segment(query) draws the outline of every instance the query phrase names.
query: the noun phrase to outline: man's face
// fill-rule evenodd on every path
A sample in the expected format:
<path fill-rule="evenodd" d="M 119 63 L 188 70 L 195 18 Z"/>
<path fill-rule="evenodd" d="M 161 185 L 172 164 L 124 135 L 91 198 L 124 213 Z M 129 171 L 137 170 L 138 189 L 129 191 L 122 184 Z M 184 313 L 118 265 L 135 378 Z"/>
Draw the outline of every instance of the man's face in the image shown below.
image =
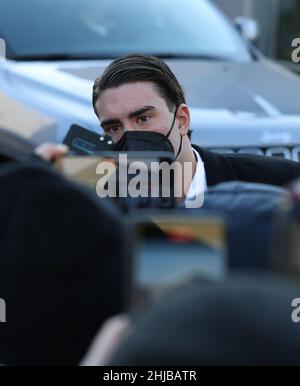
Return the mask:
<path fill-rule="evenodd" d="M 96 103 L 96 108 L 101 125 L 106 134 L 110 134 L 116 143 L 126 131 L 152 131 L 167 135 L 172 125 L 175 111 L 170 112 L 165 100 L 160 96 L 153 83 L 149 82 L 137 82 L 122 85 L 122 86 L 105 90 L 100 96 Z M 178 127 L 178 120 L 176 119 L 171 133 L 169 139 L 173 145 L 175 151 L 179 148 L 180 140 L 180 135 Z"/>

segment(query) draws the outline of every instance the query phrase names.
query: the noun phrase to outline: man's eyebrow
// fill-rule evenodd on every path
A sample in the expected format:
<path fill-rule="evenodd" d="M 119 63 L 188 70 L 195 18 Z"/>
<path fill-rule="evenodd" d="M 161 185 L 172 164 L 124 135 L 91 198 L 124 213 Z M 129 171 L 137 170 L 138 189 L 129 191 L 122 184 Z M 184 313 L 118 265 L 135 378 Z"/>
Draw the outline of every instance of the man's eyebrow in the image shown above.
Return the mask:
<path fill-rule="evenodd" d="M 155 107 L 153 106 L 144 106 L 144 107 L 134 112 L 130 113 L 128 117 L 131 119 L 151 110 L 155 110 Z"/>
<path fill-rule="evenodd" d="M 118 119 L 107 119 L 109 120 L 105 120 L 100 123 L 101 127 L 104 128 L 106 126 L 117 124 L 121 123 L 122 122 Z"/>

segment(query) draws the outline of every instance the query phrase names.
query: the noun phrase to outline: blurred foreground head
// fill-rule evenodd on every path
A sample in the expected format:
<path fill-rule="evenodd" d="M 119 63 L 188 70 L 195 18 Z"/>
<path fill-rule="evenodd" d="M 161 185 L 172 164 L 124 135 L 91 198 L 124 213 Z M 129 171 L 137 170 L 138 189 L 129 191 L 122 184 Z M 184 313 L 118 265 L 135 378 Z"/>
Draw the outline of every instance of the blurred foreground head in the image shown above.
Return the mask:
<path fill-rule="evenodd" d="M 299 331 L 300 325 L 293 323 L 291 316 L 293 311 L 292 304 L 293 299 L 299 297 L 300 287 L 278 279 L 262 275 L 260 276 L 233 276 L 223 283 L 207 283 L 195 281 L 174 293 L 138 321 L 133 331 L 119 348 L 111 361 L 109 365 L 150 366 L 166 365 L 170 366 L 181 365 L 193 366 L 198 365 L 300 365 L 300 336 Z"/>
<path fill-rule="evenodd" d="M 47 168 L 34 165 L 17 166 L 10 163 L 0 168 L 0 296 L 6 303 L 6 323 L 0 323 L 0 363 L 11 365 L 69 365 L 78 364 L 99 327 L 108 317 L 123 311 L 123 261 L 122 257 L 124 228 L 118 213 L 105 201 L 101 201 L 90 192 L 58 175 Z"/>

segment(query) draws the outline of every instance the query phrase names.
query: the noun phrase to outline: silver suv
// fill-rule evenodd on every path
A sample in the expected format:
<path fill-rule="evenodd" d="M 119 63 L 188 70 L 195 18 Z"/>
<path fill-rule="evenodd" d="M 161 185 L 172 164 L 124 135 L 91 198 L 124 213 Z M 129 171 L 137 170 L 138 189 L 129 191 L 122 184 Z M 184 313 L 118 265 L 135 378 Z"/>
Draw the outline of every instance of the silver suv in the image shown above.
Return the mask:
<path fill-rule="evenodd" d="M 6 40 L 7 60 L 0 64 L 0 92 L 55 120 L 55 125 L 48 129 L 48 139 L 61 141 L 71 123 L 76 123 L 97 131 L 101 130 L 91 106 L 91 91 L 93 82 L 114 57 L 133 52 L 143 52 L 150 53 L 165 59 L 174 71 L 184 88 L 191 111 L 194 143 L 223 152 L 237 151 L 280 156 L 299 160 L 300 148 L 300 78 L 264 57 L 247 42 L 221 13 L 207 0 L 114 0 L 0 0 L 0 36 Z"/>

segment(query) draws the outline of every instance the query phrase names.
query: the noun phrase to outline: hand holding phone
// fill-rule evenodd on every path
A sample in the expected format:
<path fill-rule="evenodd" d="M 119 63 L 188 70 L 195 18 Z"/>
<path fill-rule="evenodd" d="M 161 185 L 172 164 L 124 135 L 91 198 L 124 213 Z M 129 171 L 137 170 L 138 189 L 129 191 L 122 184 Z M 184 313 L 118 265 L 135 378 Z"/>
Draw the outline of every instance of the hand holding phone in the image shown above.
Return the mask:
<path fill-rule="evenodd" d="M 91 155 L 98 152 L 109 151 L 113 151 L 114 144 L 110 136 L 97 133 L 87 129 L 75 124 L 73 124 L 70 128 L 66 136 L 63 141 L 63 144 L 67 145 L 71 151 L 77 155 Z"/>

